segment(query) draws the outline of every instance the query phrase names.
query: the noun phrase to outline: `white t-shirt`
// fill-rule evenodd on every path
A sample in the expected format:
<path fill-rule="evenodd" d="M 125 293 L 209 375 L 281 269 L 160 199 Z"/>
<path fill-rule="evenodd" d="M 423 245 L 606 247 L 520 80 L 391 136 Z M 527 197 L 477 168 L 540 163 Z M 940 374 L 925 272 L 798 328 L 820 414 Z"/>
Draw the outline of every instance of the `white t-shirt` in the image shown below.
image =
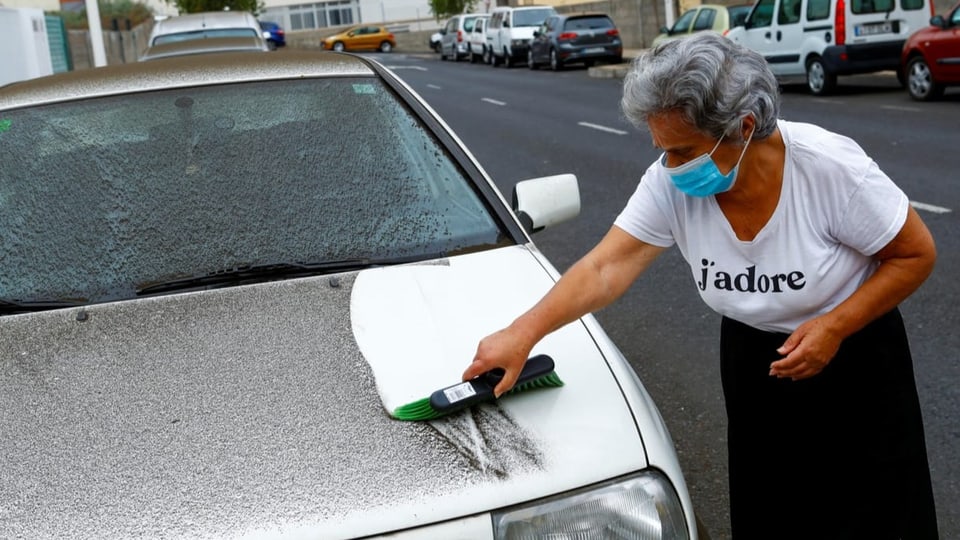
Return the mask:
<path fill-rule="evenodd" d="M 752 241 L 740 241 L 712 196 L 700 198 L 685 195 L 674 186 L 659 159 L 648 168 L 634 194 L 614 224 L 644 242 L 665 248 L 676 243 L 690 266 L 693 278 L 703 300 L 716 312 L 762 330 L 790 333 L 805 321 L 825 313 L 850 296 L 877 268 L 871 257 L 894 238 L 905 223 L 909 202 L 906 196 L 851 139 L 809 124 L 781 121 L 777 124 L 787 147 L 780 200 L 771 218 Z"/>

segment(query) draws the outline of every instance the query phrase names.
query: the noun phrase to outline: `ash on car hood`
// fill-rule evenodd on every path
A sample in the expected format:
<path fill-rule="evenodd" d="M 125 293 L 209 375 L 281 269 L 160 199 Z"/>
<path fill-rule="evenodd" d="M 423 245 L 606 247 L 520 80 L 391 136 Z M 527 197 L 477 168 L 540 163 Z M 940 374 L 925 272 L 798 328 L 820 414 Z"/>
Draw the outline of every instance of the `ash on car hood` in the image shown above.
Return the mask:
<path fill-rule="evenodd" d="M 619 389 L 581 324 L 568 325 L 543 341 L 534 352 L 551 353 L 566 387 L 520 393 L 496 404 L 431 422 L 403 423 L 389 418 L 380 395 L 403 396 L 382 366 L 396 363 L 427 381 L 444 378 L 443 386 L 457 382 L 480 337 L 510 320 L 546 290 L 552 282 L 534 255 L 523 247 L 515 247 L 445 260 L 435 265 L 408 266 L 289 281 L 0 318 L 0 536 L 40 538 L 235 538 L 244 536 L 346 538 L 379 533 L 485 511 L 589 483 L 645 466 L 644 452 Z"/>

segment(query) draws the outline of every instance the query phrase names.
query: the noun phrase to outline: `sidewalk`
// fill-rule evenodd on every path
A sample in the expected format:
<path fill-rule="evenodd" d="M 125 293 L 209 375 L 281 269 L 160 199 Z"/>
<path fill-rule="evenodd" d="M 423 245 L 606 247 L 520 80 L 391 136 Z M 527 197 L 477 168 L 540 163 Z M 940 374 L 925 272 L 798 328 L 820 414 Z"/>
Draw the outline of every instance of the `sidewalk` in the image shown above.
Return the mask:
<path fill-rule="evenodd" d="M 623 54 L 623 63 L 617 64 L 598 65 L 588 68 L 588 73 L 590 77 L 599 78 L 623 78 L 629 69 L 632 60 L 641 54 L 646 49 L 624 49 Z"/>

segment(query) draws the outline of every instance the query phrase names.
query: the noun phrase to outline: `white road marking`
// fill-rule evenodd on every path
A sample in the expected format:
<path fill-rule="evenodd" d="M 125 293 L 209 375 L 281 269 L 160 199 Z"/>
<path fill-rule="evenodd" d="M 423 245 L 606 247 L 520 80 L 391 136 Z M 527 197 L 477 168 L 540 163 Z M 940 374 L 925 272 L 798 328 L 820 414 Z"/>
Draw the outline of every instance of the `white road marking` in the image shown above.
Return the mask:
<path fill-rule="evenodd" d="M 443 88 L 442 87 L 432 84 L 427 84 L 427 87 L 433 89 L 439 90 Z"/>
<path fill-rule="evenodd" d="M 940 214 L 947 213 L 951 212 L 952 210 L 948 208 L 942 207 L 920 202 L 914 201 L 909 202 L 915 209 L 922 210 Z"/>
<path fill-rule="evenodd" d="M 496 100 L 489 98 L 481 98 L 481 102 L 482 101 L 496 105 L 501 106 L 505 106 L 507 102 L 504 102 Z"/>
<path fill-rule="evenodd" d="M 602 131 L 619 135 L 627 135 L 629 132 L 594 124 L 586 122 L 579 122 L 578 125 Z"/>
<path fill-rule="evenodd" d="M 923 109 L 916 107 L 901 106 L 887 105 L 883 105 L 879 108 L 884 109 L 901 111 L 910 112 L 922 112 Z"/>

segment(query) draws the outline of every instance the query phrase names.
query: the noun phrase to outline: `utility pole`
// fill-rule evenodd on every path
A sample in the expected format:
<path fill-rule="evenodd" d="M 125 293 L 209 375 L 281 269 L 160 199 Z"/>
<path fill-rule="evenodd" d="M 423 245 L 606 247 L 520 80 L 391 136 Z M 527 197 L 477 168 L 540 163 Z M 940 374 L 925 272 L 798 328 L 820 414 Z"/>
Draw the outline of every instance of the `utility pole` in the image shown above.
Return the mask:
<path fill-rule="evenodd" d="M 85 0 L 89 34 L 91 42 L 93 54 L 94 67 L 99 67 L 107 65 L 103 39 L 99 8 L 97 0 Z"/>

